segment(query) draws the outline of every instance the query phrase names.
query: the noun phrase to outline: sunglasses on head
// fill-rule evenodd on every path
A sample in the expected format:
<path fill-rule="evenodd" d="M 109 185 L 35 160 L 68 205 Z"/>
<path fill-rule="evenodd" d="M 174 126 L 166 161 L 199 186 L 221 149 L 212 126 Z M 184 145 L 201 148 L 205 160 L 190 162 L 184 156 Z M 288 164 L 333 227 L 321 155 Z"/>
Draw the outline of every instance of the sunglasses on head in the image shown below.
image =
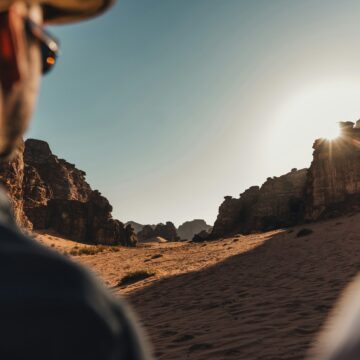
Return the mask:
<path fill-rule="evenodd" d="M 58 57 L 59 51 L 59 41 L 48 32 L 41 26 L 37 24 L 33 21 L 29 19 L 25 19 L 25 26 L 28 33 L 40 43 L 42 59 L 42 73 L 45 74 L 49 72 L 53 68 L 56 63 Z"/>

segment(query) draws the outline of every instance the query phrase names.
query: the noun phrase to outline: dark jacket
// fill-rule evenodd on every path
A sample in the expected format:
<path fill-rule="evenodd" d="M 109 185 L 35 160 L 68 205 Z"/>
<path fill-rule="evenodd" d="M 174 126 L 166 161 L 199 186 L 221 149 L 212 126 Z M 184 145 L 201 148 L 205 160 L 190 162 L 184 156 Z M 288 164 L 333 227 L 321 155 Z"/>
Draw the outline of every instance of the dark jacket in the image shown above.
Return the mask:
<path fill-rule="evenodd" d="M 117 298 L 115 299 L 93 276 L 80 266 L 57 253 L 44 247 L 23 235 L 8 221 L 5 204 L 0 204 L 0 359 L 93 360 L 113 360 L 118 359 L 141 360 L 150 358 L 143 337 L 127 305 Z"/>

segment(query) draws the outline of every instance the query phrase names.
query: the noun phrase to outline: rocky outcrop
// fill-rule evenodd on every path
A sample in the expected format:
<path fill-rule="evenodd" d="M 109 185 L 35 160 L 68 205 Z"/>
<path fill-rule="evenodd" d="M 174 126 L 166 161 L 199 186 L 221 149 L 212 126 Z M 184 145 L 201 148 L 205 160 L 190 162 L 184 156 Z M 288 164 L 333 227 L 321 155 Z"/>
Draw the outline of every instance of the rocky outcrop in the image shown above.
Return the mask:
<path fill-rule="evenodd" d="M 169 241 L 176 241 L 180 240 L 175 225 L 171 222 L 166 222 L 166 224 L 161 224 L 163 223 L 158 224 L 154 227 L 151 225 L 145 225 L 141 231 L 137 233 L 138 240 L 141 242 L 141 241 L 145 241 L 152 238 L 159 237 L 163 238 Z"/>
<path fill-rule="evenodd" d="M 305 188 L 307 177 L 307 169 L 298 170 L 294 169 L 289 173 L 279 177 L 269 178 L 261 187 L 253 186 L 240 195 L 238 199 L 227 196 L 219 209 L 219 214 L 215 223 L 211 236 L 214 237 L 221 237 L 233 233 L 249 233 L 255 231 L 263 231 L 296 224 L 300 221 L 303 216 L 303 210 L 305 206 Z"/>
<path fill-rule="evenodd" d="M 59 158 L 52 153 L 49 146 L 46 142 L 32 139 L 28 139 L 16 158 L 12 161 L 1 166 L 0 177 L 8 191 L 9 196 L 14 205 L 16 217 L 20 225 L 36 230 L 51 229 L 71 239 L 85 243 L 112 244 L 122 244 L 128 246 L 135 246 L 137 238 L 131 226 L 126 226 L 111 216 L 112 208 L 108 200 L 97 191 L 93 191 L 85 178 L 85 173 L 66 161 Z"/>
<path fill-rule="evenodd" d="M 15 218 L 18 224 L 23 228 L 30 230 L 32 229 L 32 225 L 25 214 L 24 208 L 25 206 L 24 191 L 23 186 L 25 171 L 25 167 L 23 155 L 24 149 L 24 144 L 22 143 L 19 148 L 17 153 L 13 160 L 9 162 L 0 162 L 0 183 L 6 188 L 9 199 L 10 200 Z"/>
<path fill-rule="evenodd" d="M 203 242 L 211 238 L 211 233 L 210 231 L 202 230 L 202 231 L 194 235 L 192 239 L 193 242 Z"/>
<path fill-rule="evenodd" d="M 86 173 L 83 171 L 77 169 L 74 164 L 69 163 L 62 159 L 60 159 L 52 153 L 48 144 L 44 141 L 29 139 L 25 141 L 24 160 L 26 166 L 31 167 L 36 170 L 42 182 L 47 185 L 51 198 L 56 199 L 77 200 L 83 202 L 88 201 L 92 193 L 92 189 L 85 179 Z"/>
<path fill-rule="evenodd" d="M 209 238 L 217 238 L 236 233 L 247 233 L 272 229 L 339 216 L 349 212 L 360 211 L 360 119 L 356 124 L 349 122 L 339 122 L 340 136 L 334 140 L 318 139 L 314 142 L 313 160 L 309 169 L 298 170 L 294 169 L 289 173 L 278 178 L 269 178 L 260 188 L 255 186 L 247 190 L 236 199 L 228 196 L 219 208 L 219 213 L 212 232 Z"/>
<path fill-rule="evenodd" d="M 196 220 L 188 221 L 184 222 L 183 224 L 178 227 L 177 232 L 178 236 L 183 240 L 191 240 L 194 236 L 194 235 L 199 233 L 205 230 L 206 231 L 208 231 L 213 228 L 204 221 L 205 220 L 199 219 L 194 219 Z"/>
<path fill-rule="evenodd" d="M 307 189 L 306 220 L 311 221 L 337 216 L 350 211 L 360 211 L 360 120 L 355 124 L 351 122 L 340 123 L 341 136 L 334 141 L 322 139 L 316 140 L 314 144 L 313 160 L 309 170 Z"/>

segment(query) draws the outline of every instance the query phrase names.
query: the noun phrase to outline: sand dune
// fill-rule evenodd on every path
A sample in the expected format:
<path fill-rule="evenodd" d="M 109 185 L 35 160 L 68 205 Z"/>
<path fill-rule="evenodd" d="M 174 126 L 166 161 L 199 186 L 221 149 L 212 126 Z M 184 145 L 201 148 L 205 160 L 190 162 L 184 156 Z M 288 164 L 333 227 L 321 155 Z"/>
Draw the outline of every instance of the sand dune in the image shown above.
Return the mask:
<path fill-rule="evenodd" d="M 137 249 L 119 248 L 118 252 L 104 252 L 91 256 L 75 256 L 76 260 L 92 268 L 115 292 L 124 294 L 136 309 L 151 338 L 158 359 L 192 359 L 197 360 L 214 359 L 303 359 L 340 292 L 360 269 L 360 214 L 307 226 L 314 231 L 311 235 L 297 238 L 296 233 L 300 228 L 239 237 L 203 244 L 175 243 L 144 245 Z M 155 270 L 157 275 L 126 287 L 116 287 L 119 279 L 131 270 L 147 269 Z"/>

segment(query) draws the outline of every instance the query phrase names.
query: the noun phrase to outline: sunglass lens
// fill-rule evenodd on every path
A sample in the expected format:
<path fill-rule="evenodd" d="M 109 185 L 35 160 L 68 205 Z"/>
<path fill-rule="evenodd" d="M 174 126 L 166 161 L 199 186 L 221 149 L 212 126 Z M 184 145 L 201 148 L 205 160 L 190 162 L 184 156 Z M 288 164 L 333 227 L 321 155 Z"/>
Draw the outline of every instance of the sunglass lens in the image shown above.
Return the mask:
<path fill-rule="evenodd" d="M 42 70 L 43 74 L 45 74 L 49 72 L 54 66 L 56 62 L 57 58 L 56 54 L 52 51 L 44 44 L 43 43 L 41 47 L 42 55 Z"/>

